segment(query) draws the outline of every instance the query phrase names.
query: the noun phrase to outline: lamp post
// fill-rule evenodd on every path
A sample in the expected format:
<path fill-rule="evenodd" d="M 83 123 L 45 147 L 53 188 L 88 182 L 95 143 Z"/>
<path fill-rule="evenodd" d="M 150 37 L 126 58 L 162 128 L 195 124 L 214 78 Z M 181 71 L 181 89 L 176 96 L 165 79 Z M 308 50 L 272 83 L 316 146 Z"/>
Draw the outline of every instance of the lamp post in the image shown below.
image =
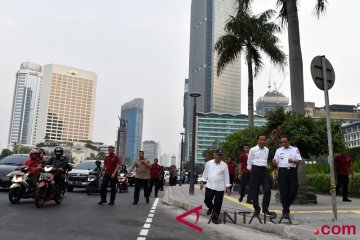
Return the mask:
<path fill-rule="evenodd" d="M 186 133 L 180 133 L 182 137 L 181 142 L 181 146 L 180 161 L 180 179 L 179 186 L 182 186 L 182 179 L 183 175 L 182 177 L 183 163 L 183 147 L 184 143 L 183 138 L 185 134 Z"/>
<path fill-rule="evenodd" d="M 190 180 L 189 195 L 194 195 L 194 187 L 195 181 L 194 177 L 195 167 L 195 150 L 196 132 L 196 98 L 201 96 L 201 94 L 196 92 L 190 93 L 190 95 L 194 100 L 193 111 L 193 117 L 192 136 L 192 156 L 190 164 Z"/>

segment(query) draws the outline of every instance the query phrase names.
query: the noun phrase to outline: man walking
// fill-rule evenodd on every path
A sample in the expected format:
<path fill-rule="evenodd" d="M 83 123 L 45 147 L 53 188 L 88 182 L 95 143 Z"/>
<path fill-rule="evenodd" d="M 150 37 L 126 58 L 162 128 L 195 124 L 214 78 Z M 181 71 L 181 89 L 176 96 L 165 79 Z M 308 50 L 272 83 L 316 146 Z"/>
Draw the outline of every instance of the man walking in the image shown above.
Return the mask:
<path fill-rule="evenodd" d="M 205 197 L 205 203 L 208 208 L 207 215 L 212 214 L 212 221 L 215 225 L 220 223 L 219 216 L 223 200 L 225 186 L 227 192 L 230 193 L 230 184 L 228 167 L 226 163 L 222 161 L 222 152 L 219 148 L 215 152 L 215 158 L 207 162 L 201 179 L 200 180 L 200 189 L 203 190 L 204 186 L 204 182 L 206 182 Z"/>
<path fill-rule="evenodd" d="M 234 181 L 235 177 L 235 173 L 236 165 L 233 163 L 231 158 L 228 158 L 227 164 L 229 173 L 230 182 L 231 186 L 230 185 L 230 190 L 231 192 L 232 188 Z"/>
<path fill-rule="evenodd" d="M 274 159 L 272 161 L 274 165 L 278 167 L 278 183 L 280 194 L 281 201 L 283 209 L 282 212 L 283 218 L 290 219 L 290 207 L 294 200 L 297 194 L 298 189 L 298 185 L 297 166 L 302 160 L 300 153 L 297 147 L 290 146 L 289 138 L 286 136 L 282 136 L 281 141 L 283 147 L 278 148 L 275 153 Z"/>
<path fill-rule="evenodd" d="M 247 185 L 250 186 L 250 172 L 247 168 L 247 164 L 249 149 L 249 147 L 246 143 L 244 146 L 243 144 L 243 148 L 244 154 L 243 152 L 240 156 L 239 165 L 240 163 L 240 175 L 241 173 L 240 182 L 240 195 L 239 202 L 243 202 L 242 201 L 245 195 Z M 251 191 L 249 186 L 249 189 L 246 202 L 246 203 L 251 204 Z"/>
<path fill-rule="evenodd" d="M 114 147 L 109 145 L 108 150 L 109 155 L 105 157 L 104 164 L 102 169 L 101 172 L 105 172 L 101 186 L 101 198 L 100 202 L 97 203 L 100 204 L 106 203 L 107 187 L 110 181 L 111 193 L 109 205 L 114 205 L 116 194 L 116 188 L 118 169 L 120 163 L 120 159 L 114 152 Z"/>
<path fill-rule="evenodd" d="M 149 203 L 149 194 L 148 190 L 149 186 L 150 172 L 151 164 L 149 160 L 144 158 L 144 151 L 139 151 L 139 159 L 135 161 L 131 167 L 128 172 L 131 173 L 136 166 L 135 185 L 134 196 L 134 200 L 133 205 L 137 205 L 139 200 L 140 191 L 140 187 L 142 186 L 144 190 L 144 194 L 146 199 L 146 203 Z M 128 175 L 127 173 L 126 177 L 126 179 Z"/>
<path fill-rule="evenodd" d="M 348 188 L 349 180 L 348 176 L 350 172 L 351 173 L 354 180 L 355 176 L 354 173 L 352 169 L 352 161 L 351 157 L 348 156 L 345 151 L 343 151 L 335 158 L 334 162 L 334 166 L 337 179 L 336 192 L 337 193 L 339 193 L 341 187 L 342 189 L 343 201 L 346 202 L 351 202 L 351 201 L 348 197 Z"/>
<path fill-rule="evenodd" d="M 155 157 L 154 162 L 151 166 L 150 171 L 150 183 L 149 194 L 148 194 L 150 197 L 152 190 L 152 189 L 155 184 L 155 198 L 159 197 L 158 196 L 158 191 L 160 186 L 161 168 L 159 164 L 158 163 L 158 159 L 156 158 Z"/>
<path fill-rule="evenodd" d="M 257 145 L 251 148 L 249 152 L 247 163 L 247 169 L 251 171 L 251 177 L 250 186 L 251 196 L 253 200 L 253 206 L 255 211 L 254 215 L 258 217 L 261 209 L 259 205 L 259 194 L 260 184 L 263 190 L 262 213 L 269 215 L 273 215 L 275 213 L 269 212 L 268 208 L 270 203 L 271 194 L 270 181 L 270 177 L 268 173 L 267 166 L 267 162 L 269 150 L 265 145 L 265 141 L 266 139 L 265 135 L 257 135 Z"/>

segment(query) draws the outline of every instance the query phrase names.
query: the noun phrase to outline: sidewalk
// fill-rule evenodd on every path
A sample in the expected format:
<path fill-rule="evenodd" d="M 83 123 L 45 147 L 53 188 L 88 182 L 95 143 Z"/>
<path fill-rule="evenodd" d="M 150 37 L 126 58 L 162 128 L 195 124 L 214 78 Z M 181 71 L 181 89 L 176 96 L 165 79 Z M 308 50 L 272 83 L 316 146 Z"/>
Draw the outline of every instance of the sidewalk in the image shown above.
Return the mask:
<path fill-rule="evenodd" d="M 264 232 L 268 232 L 279 235 L 280 237 L 292 239 L 360 239 L 360 199 L 353 198 L 351 203 L 341 201 L 343 197 L 337 197 L 338 221 L 333 223 L 332 218 L 331 196 L 325 195 L 317 195 L 318 200 L 318 204 L 296 205 L 291 205 L 291 218 L 293 225 L 289 224 L 287 220 L 283 220 L 281 224 L 276 224 L 271 223 L 268 218 L 265 225 L 263 215 L 261 215 L 262 225 L 255 217 L 250 225 L 249 222 L 252 214 L 246 215 L 246 223 L 244 224 L 243 214 L 237 214 L 237 225 L 253 228 Z M 167 204 L 171 204 L 184 209 L 189 210 L 201 205 L 203 206 L 201 214 L 207 218 L 206 214 L 207 208 L 203 201 L 205 191 L 200 191 L 199 187 L 195 185 L 195 192 L 194 196 L 189 196 L 189 184 L 179 186 L 166 186 L 166 191 L 162 201 Z M 239 193 L 232 193 L 231 197 L 225 194 L 221 212 L 225 211 L 230 217 L 234 219 L 234 212 L 243 211 L 253 212 L 253 205 L 238 202 L 239 197 Z M 277 212 L 277 218 L 273 221 L 277 223 L 280 221 L 282 207 L 280 203 L 275 201 L 275 195 L 276 191 L 272 190 L 272 196 L 270 204 L 270 211 Z M 354 236 L 354 228 L 349 233 L 346 225 L 353 225 L 356 227 Z M 315 229 L 321 230 L 324 225 L 328 225 L 323 228 L 324 233 L 314 234 Z M 225 224 L 233 224 L 227 216 Z M 330 232 L 332 227 L 335 234 L 339 232 L 336 236 Z M 262 195 L 260 195 L 259 200 L 260 206 L 262 201 Z M 223 221 L 224 217 L 222 213 L 220 219 Z M 327 232 L 330 234 L 325 235 Z"/>

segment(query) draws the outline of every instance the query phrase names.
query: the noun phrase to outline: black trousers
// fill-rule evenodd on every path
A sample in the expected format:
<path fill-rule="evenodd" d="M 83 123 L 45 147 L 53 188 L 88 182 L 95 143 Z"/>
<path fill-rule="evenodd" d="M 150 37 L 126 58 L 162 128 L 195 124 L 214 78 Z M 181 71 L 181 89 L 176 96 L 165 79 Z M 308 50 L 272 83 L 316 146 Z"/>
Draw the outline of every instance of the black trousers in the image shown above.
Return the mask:
<path fill-rule="evenodd" d="M 209 209 L 212 209 L 213 212 L 217 214 L 218 218 L 220 215 L 220 213 L 222 205 L 224 193 L 224 191 L 219 191 L 213 190 L 209 188 L 205 188 L 205 198 L 204 202 Z M 213 202 L 214 199 L 214 204 Z"/>
<path fill-rule="evenodd" d="M 260 211 L 259 200 L 259 195 L 260 185 L 262 186 L 263 194 L 264 194 L 262 204 L 262 208 L 263 212 L 269 211 L 268 210 L 268 208 L 270 203 L 271 193 L 270 182 L 270 178 L 267 169 L 268 168 L 264 166 L 260 166 L 252 165 L 251 175 L 250 186 L 251 196 L 253 199 L 253 206 L 255 210 L 255 211 L 259 212 Z"/>
<path fill-rule="evenodd" d="M 247 197 L 247 201 L 251 201 L 252 200 L 251 195 L 250 184 L 251 176 L 250 172 L 246 172 L 248 173 L 242 173 L 240 180 L 240 196 L 242 199 L 245 195 L 246 191 L 246 186 L 249 185 L 249 189 Z"/>
<path fill-rule="evenodd" d="M 230 191 L 232 189 L 235 177 L 235 174 L 229 174 L 230 182 L 231 186 L 230 187 Z"/>
<path fill-rule="evenodd" d="M 280 193 L 280 197 L 283 209 L 284 212 L 289 213 L 290 213 L 290 207 L 293 202 L 294 201 L 297 194 L 298 188 L 298 183 L 297 168 L 279 168 L 278 175 L 278 184 Z"/>
<path fill-rule="evenodd" d="M 349 199 L 348 198 L 348 189 L 349 179 L 348 175 L 339 175 L 338 173 L 337 178 L 336 194 L 337 193 L 339 193 L 341 187 L 342 189 L 343 200 Z"/>
<path fill-rule="evenodd" d="M 157 197 L 159 188 L 160 186 L 160 179 L 156 178 L 151 178 L 150 181 L 150 185 L 149 192 L 148 196 L 150 196 L 152 191 L 153 186 L 155 185 L 155 197 Z"/>
<path fill-rule="evenodd" d="M 144 195 L 147 200 L 149 196 L 149 179 L 143 179 L 135 178 L 135 184 L 134 197 L 134 201 L 136 204 L 139 200 L 140 190 L 141 186 L 143 187 L 144 191 Z"/>
<path fill-rule="evenodd" d="M 112 203 L 114 203 L 116 195 L 116 187 L 117 181 L 118 183 L 116 176 L 114 179 L 107 173 L 105 173 L 102 181 L 101 188 L 101 200 L 106 202 L 107 188 L 107 187 L 109 184 L 110 181 L 111 192 L 110 201 Z"/>

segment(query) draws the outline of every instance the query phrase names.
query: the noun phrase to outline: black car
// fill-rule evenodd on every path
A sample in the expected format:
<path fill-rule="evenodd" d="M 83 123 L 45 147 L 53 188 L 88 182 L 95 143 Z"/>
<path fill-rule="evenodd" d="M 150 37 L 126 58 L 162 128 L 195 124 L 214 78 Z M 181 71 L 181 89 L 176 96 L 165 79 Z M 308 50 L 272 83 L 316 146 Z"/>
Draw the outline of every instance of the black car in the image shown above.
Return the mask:
<path fill-rule="evenodd" d="M 86 188 L 86 187 L 88 183 L 88 179 L 90 171 L 93 171 L 96 167 L 96 163 L 95 165 L 96 160 L 86 160 L 76 165 L 72 170 L 67 173 L 66 178 L 66 187 L 68 191 L 73 191 L 74 188 Z M 103 160 L 99 160 L 101 161 L 101 168 L 103 165 Z"/>
<path fill-rule="evenodd" d="M 29 160 L 29 155 L 27 154 L 12 154 L 0 160 L 0 187 L 5 188 L 9 188 L 11 184 L 11 178 L 6 175 L 10 173 L 14 171 L 17 167 L 23 165 L 28 158 Z"/>

